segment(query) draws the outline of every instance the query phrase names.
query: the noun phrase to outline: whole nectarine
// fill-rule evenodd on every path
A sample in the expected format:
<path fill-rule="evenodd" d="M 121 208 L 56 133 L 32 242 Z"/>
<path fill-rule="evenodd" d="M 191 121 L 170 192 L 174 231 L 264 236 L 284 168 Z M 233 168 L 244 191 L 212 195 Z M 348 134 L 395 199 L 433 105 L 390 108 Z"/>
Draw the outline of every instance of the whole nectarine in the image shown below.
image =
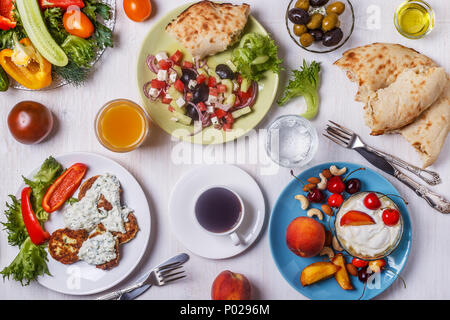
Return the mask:
<path fill-rule="evenodd" d="M 325 241 L 325 229 L 322 224 L 309 217 L 298 217 L 291 222 L 288 227 L 286 233 L 286 241 L 287 245 L 292 252 L 301 257 L 312 257 L 317 255 L 323 248 Z"/>
<path fill-rule="evenodd" d="M 213 283 L 211 292 L 211 296 L 213 300 L 249 300 L 251 295 L 251 288 L 250 283 L 244 275 L 236 273 L 227 270 L 220 273 L 216 278 Z"/>

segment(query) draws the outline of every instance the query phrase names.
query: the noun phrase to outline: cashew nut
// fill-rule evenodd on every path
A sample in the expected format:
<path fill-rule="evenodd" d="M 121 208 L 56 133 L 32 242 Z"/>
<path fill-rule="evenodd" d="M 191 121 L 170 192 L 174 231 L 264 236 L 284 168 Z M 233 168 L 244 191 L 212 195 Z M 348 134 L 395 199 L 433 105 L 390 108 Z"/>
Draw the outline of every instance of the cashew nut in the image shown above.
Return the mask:
<path fill-rule="evenodd" d="M 320 220 L 323 220 L 323 214 L 320 210 L 316 208 L 313 208 L 308 210 L 307 215 L 309 217 L 318 216 L 316 217 Z"/>
<path fill-rule="evenodd" d="M 332 242 L 332 246 L 334 250 L 339 251 L 343 251 L 343 249 L 340 245 L 336 237 L 334 236 L 333 235 Z"/>
<path fill-rule="evenodd" d="M 321 256 L 326 255 L 328 256 L 330 260 L 335 256 L 334 251 L 329 247 L 322 247 L 324 248 L 320 251 L 319 255 Z"/>
<path fill-rule="evenodd" d="M 295 198 L 296 200 L 300 201 L 302 210 L 304 210 L 308 209 L 309 205 L 309 200 L 303 195 L 296 195 Z"/>
<path fill-rule="evenodd" d="M 346 174 L 347 169 L 348 168 L 344 167 L 340 169 L 339 169 L 334 165 L 333 164 L 330 168 L 330 172 L 335 176 L 340 176 L 344 174 L 345 172 Z"/>
<path fill-rule="evenodd" d="M 327 186 L 327 179 L 321 172 L 319 175 L 321 179 L 321 181 L 317 184 L 317 188 L 320 190 L 325 190 Z"/>

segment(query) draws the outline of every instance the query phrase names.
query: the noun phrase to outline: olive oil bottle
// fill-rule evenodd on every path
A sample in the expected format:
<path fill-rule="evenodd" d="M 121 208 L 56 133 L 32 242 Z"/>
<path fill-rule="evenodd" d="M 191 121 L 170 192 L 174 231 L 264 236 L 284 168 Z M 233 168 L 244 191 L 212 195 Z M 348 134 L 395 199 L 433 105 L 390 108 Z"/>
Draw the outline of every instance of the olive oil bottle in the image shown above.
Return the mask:
<path fill-rule="evenodd" d="M 434 13 L 430 6 L 425 1 L 417 0 L 416 1 L 410 0 L 402 3 L 396 10 L 394 20 L 395 25 L 400 34 L 411 39 L 417 39 L 421 38 L 433 30 L 435 20 Z"/>

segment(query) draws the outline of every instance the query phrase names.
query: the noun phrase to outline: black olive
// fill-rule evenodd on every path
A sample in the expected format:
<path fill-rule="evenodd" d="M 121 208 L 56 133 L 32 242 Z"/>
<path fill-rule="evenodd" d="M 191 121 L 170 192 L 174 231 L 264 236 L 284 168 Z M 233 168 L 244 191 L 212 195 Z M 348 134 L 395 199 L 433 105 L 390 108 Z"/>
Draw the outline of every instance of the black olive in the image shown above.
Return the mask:
<path fill-rule="evenodd" d="M 302 9 L 296 8 L 294 8 L 289 11 L 288 16 L 289 19 L 292 23 L 301 25 L 303 24 L 307 24 L 309 21 L 309 17 L 310 19 L 308 12 Z"/>
<path fill-rule="evenodd" d="M 323 38 L 323 42 L 322 42 L 324 46 L 328 46 L 329 47 L 337 45 L 342 39 L 343 37 L 343 33 L 341 29 L 340 28 L 336 28 L 334 29 L 329 31 L 324 34 Z"/>
<path fill-rule="evenodd" d="M 195 121 L 199 120 L 199 115 L 196 109 L 191 105 L 189 103 L 186 107 L 186 115 L 190 117 L 191 118 Z"/>
<path fill-rule="evenodd" d="M 220 64 L 216 66 L 216 70 L 215 71 L 218 76 L 222 79 L 228 79 L 233 80 L 235 76 L 234 72 L 228 66 L 224 64 Z"/>
<path fill-rule="evenodd" d="M 324 5 L 328 3 L 329 0 L 310 0 L 310 5 L 314 7 L 324 6 Z"/>
<path fill-rule="evenodd" d="M 315 41 L 321 41 L 323 39 L 323 35 L 324 35 L 323 31 L 319 29 L 315 29 L 317 30 L 310 30 L 309 33 L 313 36 Z"/>
<path fill-rule="evenodd" d="M 196 104 L 197 104 L 200 102 L 204 102 L 208 100 L 209 94 L 209 87 L 204 83 L 201 84 L 196 86 L 193 91 L 193 98 L 192 102 Z"/>
<path fill-rule="evenodd" d="M 190 69 L 182 69 L 182 73 L 181 80 L 186 87 L 188 86 L 190 80 L 196 80 L 197 76 L 196 72 Z"/>

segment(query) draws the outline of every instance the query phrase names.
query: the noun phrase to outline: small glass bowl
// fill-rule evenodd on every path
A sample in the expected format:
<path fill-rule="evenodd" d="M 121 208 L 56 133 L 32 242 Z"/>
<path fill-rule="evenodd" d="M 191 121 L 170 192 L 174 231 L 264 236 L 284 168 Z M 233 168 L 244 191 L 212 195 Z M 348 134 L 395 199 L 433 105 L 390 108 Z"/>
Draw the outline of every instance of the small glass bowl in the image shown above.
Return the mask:
<path fill-rule="evenodd" d="M 277 118 L 269 125 L 266 141 L 266 151 L 269 157 L 276 163 L 281 166 L 291 168 L 302 167 L 308 164 L 314 157 L 318 149 L 319 140 L 317 132 L 310 122 L 301 116 L 293 115 L 285 115 Z M 309 145 L 302 144 L 300 139 L 309 140 Z"/>
<path fill-rule="evenodd" d="M 405 37 L 411 39 L 420 39 L 429 34 L 433 30 L 435 22 L 435 15 L 433 10 L 430 5 L 426 2 L 421 0 L 413 1 L 415 0 L 407 0 L 400 4 L 396 10 L 394 16 L 394 24 L 398 32 Z M 423 33 L 417 36 L 411 34 L 406 32 L 401 28 L 400 23 L 400 19 L 399 14 L 402 10 L 404 6 L 409 4 L 415 4 L 420 6 L 425 9 L 428 13 L 430 17 L 430 21 L 427 30 Z"/>
<path fill-rule="evenodd" d="M 388 256 L 397 248 L 400 243 L 403 236 L 404 230 L 404 223 L 403 219 L 402 214 L 400 214 L 400 218 L 399 222 L 401 225 L 401 229 L 399 234 L 396 240 L 387 250 L 380 254 L 376 256 L 364 256 L 356 253 L 349 248 L 344 245 L 343 241 L 340 240 L 339 236 L 336 231 L 337 230 L 336 226 L 338 222 L 338 216 L 342 207 L 350 200 L 362 194 L 367 194 L 373 192 L 378 195 L 387 197 L 393 204 L 396 210 L 397 210 L 401 213 L 401 211 L 392 199 L 386 195 L 379 192 L 371 191 L 362 191 L 352 195 L 342 203 L 335 215 L 334 234 L 339 244 L 344 250 L 348 254 L 359 259 L 368 261 L 382 259 Z"/>
<path fill-rule="evenodd" d="M 299 41 L 299 37 L 294 34 L 293 31 L 294 24 L 289 20 L 288 15 L 289 11 L 295 7 L 296 0 L 291 0 L 287 8 L 285 17 L 286 25 L 288 31 L 290 36 L 295 43 L 301 48 L 307 51 L 315 53 L 327 53 L 332 52 L 338 49 L 344 45 L 348 40 L 352 34 L 354 29 L 355 20 L 355 16 L 353 6 L 349 0 L 339 0 L 344 2 L 346 6 L 345 10 L 340 16 L 339 14 L 340 27 L 343 33 L 343 38 L 336 46 L 330 47 L 324 46 L 321 41 L 314 42 L 311 46 L 307 47 L 302 46 Z M 329 4 L 328 2 L 324 7 L 310 8 L 308 13 L 314 12 L 325 13 L 325 9 Z"/>
<path fill-rule="evenodd" d="M 94 124 L 96 136 L 98 140 L 103 146 L 111 151 L 120 153 L 124 153 L 132 151 L 138 148 L 145 140 L 148 134 L 150 125 L 148 116 L 144 109 L 137 104 L 130 100 L 126 99 L 118 99 L 107 102 L 99 111 L 96 116 Z M 107 111 L 116 106 L 121 104 L 124 104 L 133 108 L 137 111 L 142 118 L 144 127 L 140 138 L 132 145 L 122 148 L 113 145 L 103 136 L 101 126 L 101 122 L 103 118 Z"/>

